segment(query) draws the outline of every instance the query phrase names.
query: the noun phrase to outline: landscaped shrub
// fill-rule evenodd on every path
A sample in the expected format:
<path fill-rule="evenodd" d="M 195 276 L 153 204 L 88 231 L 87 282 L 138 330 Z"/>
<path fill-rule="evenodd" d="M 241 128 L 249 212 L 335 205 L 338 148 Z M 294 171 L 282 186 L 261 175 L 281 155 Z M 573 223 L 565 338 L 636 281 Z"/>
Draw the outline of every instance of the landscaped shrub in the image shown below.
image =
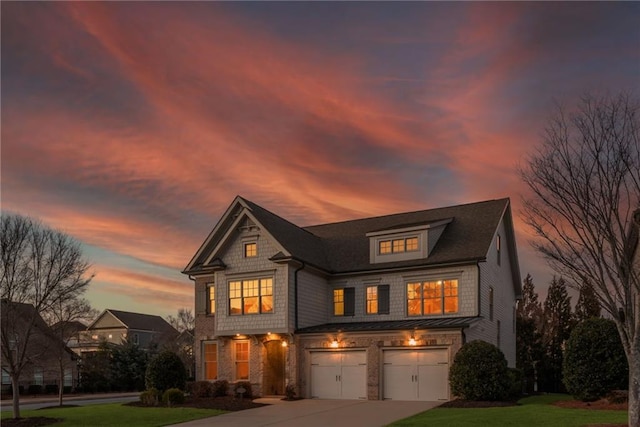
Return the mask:
<path fill-rule="evenodd" d="M 227 395 L 228 395 L 229 386 L 229 382 L 226 380 L 216 380 L 212 385 L 212 396 L 215 397 L 223 397 Z"/>
<path fill-rule="evenodd" d="M 58 392 L 58 386 L 55 384 L 49 384 L 45 385 L 45 393 L 48 394 L 57 394 Z"/>
<path fill-rule="evenodd" d="M 185 402 L 185 396 L 183 392 L 179 389 L 175 388 L 171 388 L 166 390 L 163 394 L 162 399 L 163 404 L 170 407 L 176 404 L 181 404 Z"/>
<path fill-rule="evenodd" d="M 294 400 L 296 396 L 296 389 L 295 384 L 291 383 L 290 383 L 286 385 L 285 390 L 285 395 L 287 400 Z"/>
<path fill-rule="evenodd" d="M 252 398 L 253 396 L 251 383 L 248 381 L 241 381 L 234 384 L 234 395 L 247 398 Z M 245 389 L 243 393 L 240 393 L 238 390 L 241 388 Z"/>
<path fill-rule="evenodd" d="M 592 401 L 600 399 L 613 390 L 624 389 L 628 388 L 628 365 L 615 323 L 611 320 L 599 318 L 593 318 L 584 321 L 574 328 L 569 339 L 566 344 L 563 368 L 563 380 L 568 392 L 578 399 L 585 401 Z"/>
<path fill-rule="evenodd" d="M 156 388 L 162 392 L 170 388 L 176 388 L 184 390 L 186 383 L 186 370 L 182 361 L 177 354 L 169 351 L 164 351 L 155 356 L 149 363 L 146 370 L 145 381 L 147 388 Z"/>
<path fill-rule="evenodd" d="M 508 368 L 508 372 L 510 381 L 510 387 L 508 395 L 509 398 L 516 399 L 522 396 L 524 387 L 524 376 L 523 372 L 519 369 L 513 368 Z"/>
<path fill-rule="evenodd" d="M 29 385 L 28 390 L 28 394 L 34 395 L 41 394 L 43 389 L 43 386 L 41 385 L 35 385 L 31 384 L 33 385 Z"/>
<path fill-rule="evenodd" d="M 159 392 L 158 390 L 154 388 L 149 388 L 151 389 L 146 390 L 140 394 L 140 399 L 141 403 L 145 406 L 157 406 L 159 401 Z"/>
<path fill-rule="evenodd" d="M 450 369 L 449 379 L 452 393 L 464 400 L 487 401 L 503 400 L 508 397 L 511 382 L 509 377 L 506 360 L 503 353 L 495 346 L 483 341 L 472 341 L 462 346 L 455 356 L 453 364 Z"/>
<path fill-rule="evenodd" d="M 213 386 L 211 382 L 207 381 L 197 381 L 195 382 L 191 382 L 187 384 L 187 390 L 190 394 L 192 396 L 196 398 L 200 398 L 209 397 L 213 396 Z"/>

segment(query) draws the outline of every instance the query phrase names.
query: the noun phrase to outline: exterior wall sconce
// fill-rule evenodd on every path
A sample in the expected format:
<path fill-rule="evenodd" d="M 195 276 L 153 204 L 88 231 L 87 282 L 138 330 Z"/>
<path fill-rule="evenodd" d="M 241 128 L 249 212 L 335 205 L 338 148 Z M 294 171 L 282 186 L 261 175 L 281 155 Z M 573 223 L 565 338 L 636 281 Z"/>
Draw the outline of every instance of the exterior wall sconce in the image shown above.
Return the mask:
<path fill-rule="evenodd" d="M 412 335 L 409 340 L 409 345 L 411 346 L 415 346 L 417 344 L 414 336 Z"/>
<path fill-rule="evenodd" d="M 338 348 L 339 346 L 338 340 L 336 339 L 334 339 L 331 343 L 331 348 Z"/>
<path fill-rule="evenodd" d="M 282 347 L 287 347 L 288 345 L 287 341 L 285 340 L 284 339 L 281 343 Z"/>

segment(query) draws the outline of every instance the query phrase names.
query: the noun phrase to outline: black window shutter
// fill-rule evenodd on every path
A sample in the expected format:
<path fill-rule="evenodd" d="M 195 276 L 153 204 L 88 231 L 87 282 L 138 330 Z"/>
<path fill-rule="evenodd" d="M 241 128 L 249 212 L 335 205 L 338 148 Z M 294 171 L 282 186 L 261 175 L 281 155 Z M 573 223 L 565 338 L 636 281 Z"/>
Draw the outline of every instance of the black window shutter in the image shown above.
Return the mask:
<path fill-rule="evenodd" d="M 389 285 L 378 285 L 378 314 L 389 314 L 390 306 L 389 298 L 390 294 L 390 289 Z"/>
<path fill-rule="evenodd" d="M 354 316 L 355 312 L 355 287 L 350 287 L 348 288 L 344 288 L 344 316 Z"/>

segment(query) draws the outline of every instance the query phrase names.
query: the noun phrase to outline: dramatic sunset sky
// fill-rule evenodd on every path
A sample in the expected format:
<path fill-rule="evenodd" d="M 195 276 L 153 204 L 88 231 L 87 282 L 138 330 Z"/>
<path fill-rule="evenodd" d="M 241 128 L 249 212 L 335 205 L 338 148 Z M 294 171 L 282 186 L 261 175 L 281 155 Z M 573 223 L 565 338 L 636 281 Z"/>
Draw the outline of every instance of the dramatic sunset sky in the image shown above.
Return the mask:
<path fill-rule="evenodd" d="M 111 308 L 163 315 L 194 305 L 192 283 L 180 273 L 234 197 L 239 194 L 301 226 L 510 196 L 516 218 L 526 191 L 514 171 L 540 139 L 555 99 L 571 106 L 584 91 L 638 91 L 640 73 L 640 2 L 593 3 L 363 2 L 338 3 L 166 2 L 61 3 L 1 2 L 2 81 L 1 210 L 32 216 L 79 239 L 96 275 L 87 295 L 96 309 Z M 538 287 L 545 288 L 552 273 L 527 245 L 528 230 L 516 219 L 522 276 L 531 273 Z"/>

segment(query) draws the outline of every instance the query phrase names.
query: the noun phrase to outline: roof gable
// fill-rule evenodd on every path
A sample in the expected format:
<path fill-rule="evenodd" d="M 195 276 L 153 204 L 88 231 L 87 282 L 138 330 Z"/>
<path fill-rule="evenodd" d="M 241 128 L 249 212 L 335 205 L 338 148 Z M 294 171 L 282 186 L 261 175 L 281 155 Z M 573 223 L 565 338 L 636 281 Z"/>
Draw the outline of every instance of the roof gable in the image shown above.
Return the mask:
<path fill-rule="evenodd" d="M 477 262 L 485 259 L 498 225 L 506 212 L 510 212 L 508 198 L 448 207 L 359 219 L 334 223 L 300 227 L 250 201 L 238 196 L 224 214 L 186 268 L 184 273 L 191 274 L 205 271 L 207 266 L 220 261 L 216 256 L 216 252 L 232 234 L 238 223 L 240 215 L 245 214 L 258 224 L 279 244 L 280 249 L 270 257 L 275 262 L 284 262 L 294 259 L 316 267 L 330 274 L 353 273 L 381 269 Z M 369 235 L 382 231 L 439 223 L 447 224 L 427 258 L 370 264 Z"/>
<path fill-rule="evenodd" d="M 122 311 L 119 310 L 107 309 L 86 329 L 93 329 L 123 327 L 131 330 L 135 330 L 166 333 L 178 333 L 169 323 L 160 316 Z"/>

